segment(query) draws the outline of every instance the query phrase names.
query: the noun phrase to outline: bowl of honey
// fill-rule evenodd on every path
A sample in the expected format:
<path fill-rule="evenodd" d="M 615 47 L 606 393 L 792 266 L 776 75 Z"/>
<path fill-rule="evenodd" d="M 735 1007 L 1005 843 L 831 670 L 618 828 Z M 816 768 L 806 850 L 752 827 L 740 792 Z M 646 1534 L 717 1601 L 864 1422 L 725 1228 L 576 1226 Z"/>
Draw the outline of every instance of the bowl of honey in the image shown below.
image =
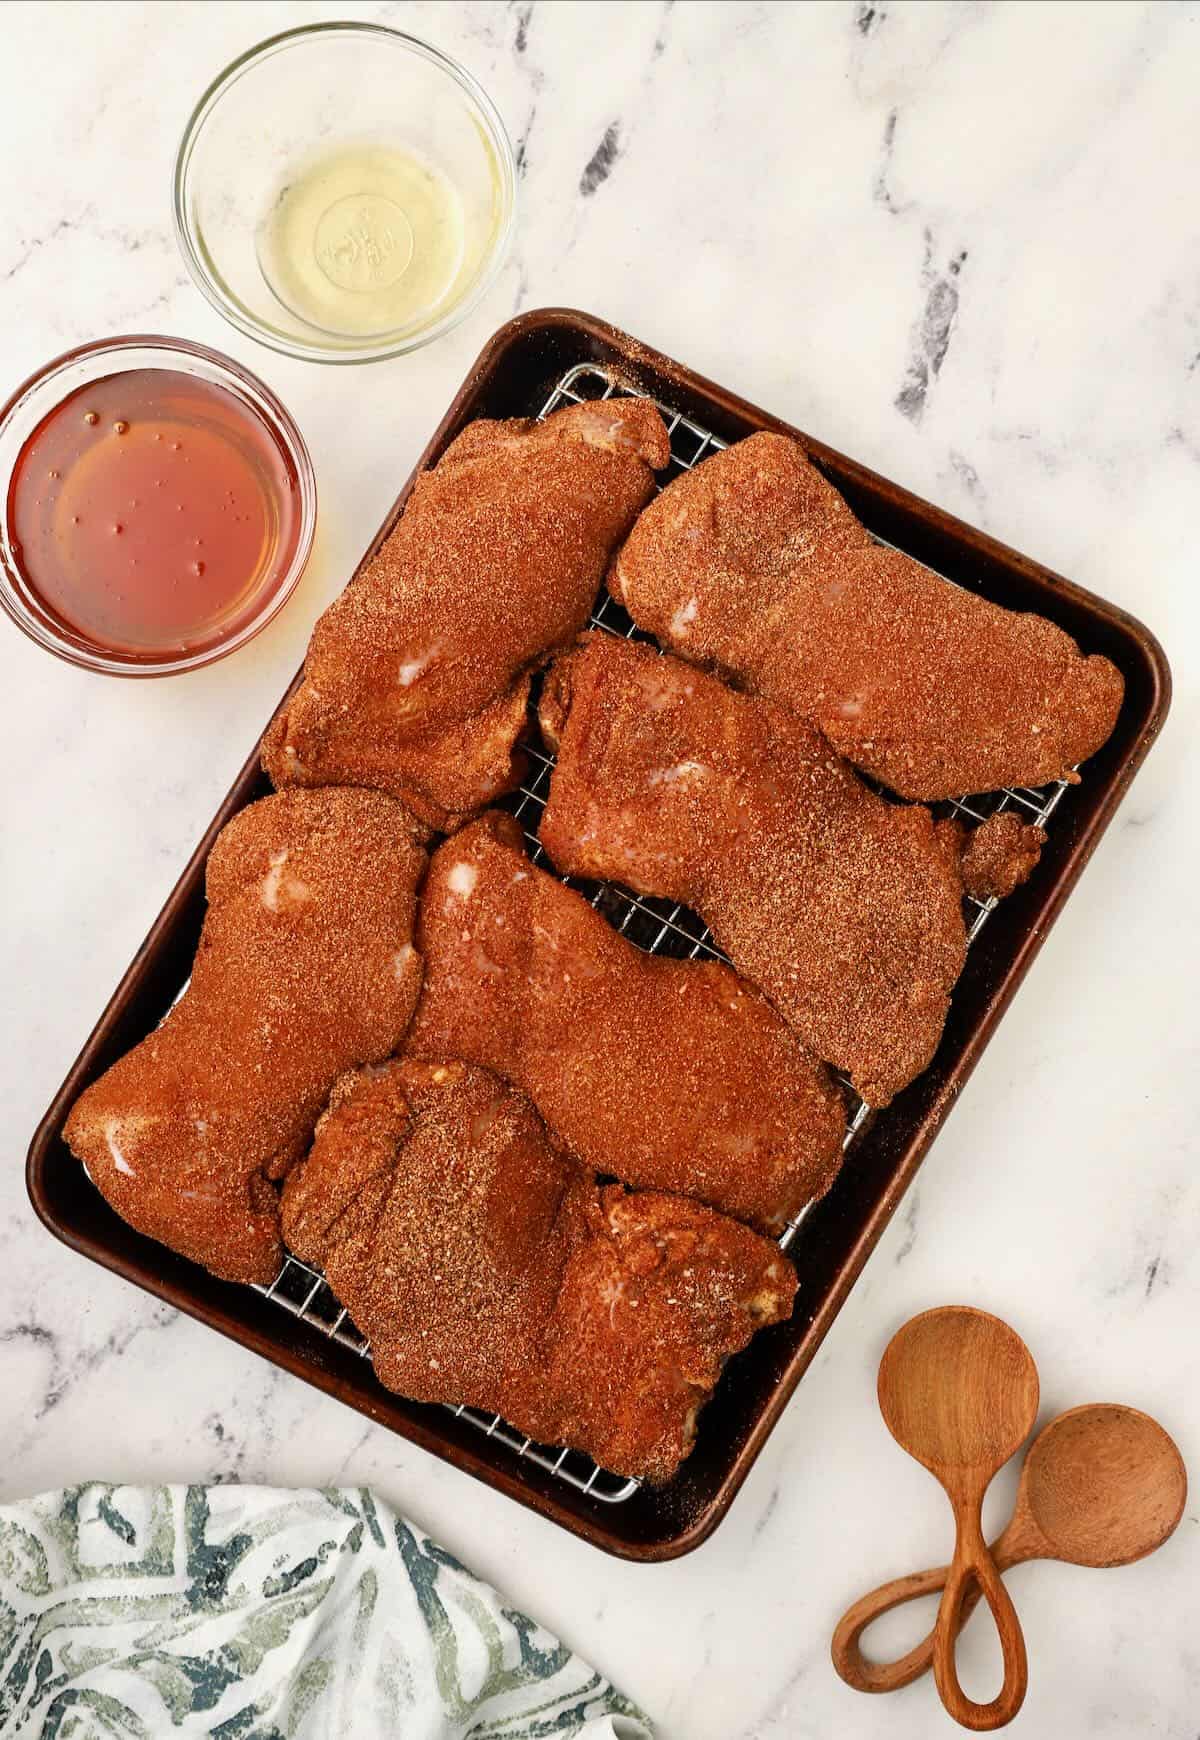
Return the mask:
<path fill-rule="evenodd" d="M 505 257 L 514 221 L 517 165 L 502 119 L 487 94 L 467 70 L 431 44 L 384 26 L 353 22 L 304 25 L 257 44 L 221 73 L 202 95 L 185 129 L 175 165 L 173 200 L 177 238 L 187 266 L 203 294 L 238 330 L 287 355 L 329 363 L 355 363 L 394 357 L 427 343 L 459 323 L 493 283 Z"/>
<path fill-rule="evenodd" d="M 21 386 L 0 412 L 0 481 L 5 493 L 0 528 L 0 605 L 20 628 L 45 649 L 85 669 L 122 676 L 162 676 L 208 664 L 243 645 L 279 612 L 299 581 L 312 546 L 316 515 L 315 481 L 307 447 L 286 409 L 257 377 L 217 351 L 171 338 L 134 336 L 92 343 L 58 357 Z"/>

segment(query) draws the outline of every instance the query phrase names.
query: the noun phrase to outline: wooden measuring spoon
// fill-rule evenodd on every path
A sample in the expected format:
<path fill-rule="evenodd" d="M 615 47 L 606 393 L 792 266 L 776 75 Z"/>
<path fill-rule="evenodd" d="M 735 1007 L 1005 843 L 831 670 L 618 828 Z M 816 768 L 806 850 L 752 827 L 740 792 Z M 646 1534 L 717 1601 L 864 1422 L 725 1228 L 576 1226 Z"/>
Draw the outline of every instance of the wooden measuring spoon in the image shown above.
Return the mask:
<path fill-rule="evenodd" d="M 886 1349 L 879 1369 L 878 1398 L 884 1420 L 896 1441 L 937 1478 L 951 1501 L 956 1523 L 956 1543 L 933 1635 L 933 1672 L 944 1707 L 963 1726 L 979 1731 L 1002 1727 L 1018 1713 L 1027 1687 L 1027 1657 L 1017 1614 L 982 1535 L 981 1510 L 984 1494 L 994 1475 L 1029 1435 L 1036 1417 L 1040 1385 L 1031 1354 L 1013 1330 L 990 1314 L 964 1307 L 946 1307 L 921 1314 L 902 1327 Z M 1004 1677 L 1000 1693 L 986 1705 L 967 1698 L 959 1683 L 955 1661 L 955 1645 L 966 1594 L 976 1584 L 991 1609 L 1003 1649 Z"/>
<path fill-rule="evenodd" d="M 1187 1502 L 1187 1475 L 1180 1453 L 1169 1435 L 1153 1419 L 1135 1409 L 1114 1404 L 1090 1404 L 1065 1412 L 1043 1428 L 1026 1456 L 1012 1518 L 991 1549 L 998 1571 L 1039 1558 L 1096 1568 L 1129 1564 L 1153 1552 L 1173 1534 Z M 832 1655 L 835 1668 L 846 1684 L 865 1692 L 886 1692 L 905 1686 L 926 1672 L 932 1663 L 932 1633 L 899 1660 L 873 1664 L 862 1655 L 859 1639 L 869 1625 L 887 1611 L 944 1588 L 948 1566 L 896 1579 L 861 1598 L 848 1609 L 833 1634 Z M 964 1624 L 980 1597 L 972 1588 L 959 1611 Z"/>

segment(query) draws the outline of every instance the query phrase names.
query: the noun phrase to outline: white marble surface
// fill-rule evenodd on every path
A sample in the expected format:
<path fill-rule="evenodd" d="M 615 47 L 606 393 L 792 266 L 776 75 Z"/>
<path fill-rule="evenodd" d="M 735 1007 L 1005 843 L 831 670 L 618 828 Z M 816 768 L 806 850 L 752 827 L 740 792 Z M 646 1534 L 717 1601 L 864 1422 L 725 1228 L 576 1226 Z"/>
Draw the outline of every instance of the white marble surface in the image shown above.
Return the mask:
<path fill-rule="evenodd" d="M 1086 1399 L 1125 1399 L 1160 1416 L 1200 1472 L 1195 855 L 1200 461 L 1200 243 L 1195 186 L 1200 7 L 1190 4 L 565 5 L 394 5 L 352 9 L 414 29 L 462 58 L 495 94 L 525 163 L 518 244 L 500 283 L 462 331 L 416 358 L 348 373 L 282 360 L 226 329 L 187 280 L 171 239 L 171 153 L 193 97 L 229 57 L 273 30 L 347 7 L 247 4 L 3 6 L 0 10 L 0 388 L 75 341 L 119 330 L 159 329 L 214 343 L 250 363 L 284 396 L 311 442 L 322 496 L 319 549 L 296 599 L 254 646 L 203 673 L 163 683 L 118 684 L 52 662 L 1 621 L 3 1125 L 7 1135 L 0 1201 L 0 1499 L 87 1476 L 370 1483 L 593 1658 L 654 1715 L 666 1740 L 792 1740 L 833 1734 L 919 1740 L 948 1729 L 928 1681 L 886 1702 L 852 1695 L 827 1665 L 828 1634 L 843 1605 L 872 1582 L 945 1555 L 948 1515 L 930 1479 L 892 1445 L 874 1407 L 874 1368 L 888 1336 L 912 1312 L 943 1301 L 974 1301 L 1013 1320 L 1039 1356 L 1046 1415 Z M 42 1233 L 25 1201 L 21 1156 L 34 1124 L 296 664 L 317 611 L 337 590 L 482 341 L 512 310 L 554 302 L 590 307 L 1129 608 L 1160 634 L 1176 669 L 1172 720 L 724 1527 L 692 1558 L 654 1569 L 609 1560 L 79 1259 Z M 1152 1561 L 1108 1574 L 1037 1565 L 1012 1578 L 1032 1650 L 1027 1735 L 1194 1737 L 1200 1724 L 1200 1659 L 1195 1624 L 1200 1515 L 1194 1502 L 1177 1538 Z M 606 178 L 589 167 L 606 136 L 615 148 Z M 967 1656 L 990 1663 L 982 1626 Z"/>

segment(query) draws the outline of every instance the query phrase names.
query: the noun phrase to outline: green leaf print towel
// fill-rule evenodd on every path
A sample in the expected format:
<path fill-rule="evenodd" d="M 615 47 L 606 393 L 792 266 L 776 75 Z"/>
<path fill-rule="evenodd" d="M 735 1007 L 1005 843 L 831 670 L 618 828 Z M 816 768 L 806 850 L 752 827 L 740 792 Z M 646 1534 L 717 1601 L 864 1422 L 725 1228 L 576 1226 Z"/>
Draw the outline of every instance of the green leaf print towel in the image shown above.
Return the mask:
<path fill-rule="evenodd" d="M 62 1740 L 157 1740 L 157 1736 L 214 1737 L 218 1740 L 586 1740 L 652 1740 L 647 1721 L 607 1681 L 365 1490 L 286 1491 L 243 1485 L 134 1487 L 88 1484 L 0 1508 L 0 1736 Z"/>

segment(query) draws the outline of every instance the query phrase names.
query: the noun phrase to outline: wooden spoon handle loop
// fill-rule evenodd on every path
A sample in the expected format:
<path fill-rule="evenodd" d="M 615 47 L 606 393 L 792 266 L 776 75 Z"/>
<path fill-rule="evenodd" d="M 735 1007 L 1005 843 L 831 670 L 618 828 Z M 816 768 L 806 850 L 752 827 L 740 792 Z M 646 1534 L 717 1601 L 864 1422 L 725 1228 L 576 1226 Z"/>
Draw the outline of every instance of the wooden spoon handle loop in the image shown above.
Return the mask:
<path fill-rule="evenodd" d="M 990 1731 L 1008 1724 L 1020 1710 L 1027 1690 L 1028 1668 L 1024 1639 L 1016 1609 L 980 1530 L 977 1501 L 973 1508 L 958 1511 L 958 1537 L 933 1634 L 933 1668 L 939 1694 L 948 1713 L 963 1726 L 974 1731 Z M 969 1610 L 968 1603 L 974 1590 L 986 1600 L 996 1625 L 1002 1649 L 1004 1676 L 1000 1693 L 986 1705 L 974 1701 L 965 1694 L 958 1679 L 955 1654 L 957 1636 Z"/>
<path fill-rule="evenodd" d="M 866 1693 L 890 1692 L 908 1686 L 932 1667 L 933 1629 L 905 1655 L 887 1664 L 870 1661 L 863 1654 L 859 1643 L 868 1626 L 886 1613 L 915 1600 L 942 1592 L 949 1573 L 948 1565 L 894 1579 L 860 1598 L 846 1611 L 835 1630 L 831 1647 L 833 1664 L 840 1677 L 853 1688 Z M 957 1617 L 960 1631 L 982 1597 L 982 1589 L 974 1581 L 968 1589 Z"/>
<path fill-rule="evenodd" d="M 888 1663 L 872 1662 L 863 1655 L 860 1646 L 861 1635 L 873 1622 L 887 1612 L 924 1596 L 941 1592 L 950 1567 L 942 1567 L 894 1579 L 863 1596 L 848 1608 L 835 1629 L 831 1647 L 833 1665 L 842 1679 L 856 1690 L 872 1693 L 891 1692 L 909 1684 L 928 1670 L 932 1662 L 932 1631 L 903 1657 Z"/>

